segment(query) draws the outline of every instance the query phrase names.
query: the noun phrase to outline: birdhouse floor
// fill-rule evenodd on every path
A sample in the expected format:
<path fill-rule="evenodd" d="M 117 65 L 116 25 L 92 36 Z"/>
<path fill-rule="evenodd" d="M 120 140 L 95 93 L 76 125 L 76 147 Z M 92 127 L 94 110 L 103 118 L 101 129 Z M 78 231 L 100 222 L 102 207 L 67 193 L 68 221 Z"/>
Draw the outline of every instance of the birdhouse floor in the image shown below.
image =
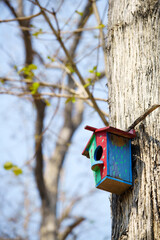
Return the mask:
<path fill-rule="evenodd" d="M 132 183 L 131 183 L 124 181 L 120 181 L 122 180 L 111 178 L 113 177 L 106 176 L 105 178 L 101 180 L 101 182 L 96 185 L 97 188 L 114 193 L 118 195 L 119 195 L 125 192 L 128 188 L 132 186 Z"/>

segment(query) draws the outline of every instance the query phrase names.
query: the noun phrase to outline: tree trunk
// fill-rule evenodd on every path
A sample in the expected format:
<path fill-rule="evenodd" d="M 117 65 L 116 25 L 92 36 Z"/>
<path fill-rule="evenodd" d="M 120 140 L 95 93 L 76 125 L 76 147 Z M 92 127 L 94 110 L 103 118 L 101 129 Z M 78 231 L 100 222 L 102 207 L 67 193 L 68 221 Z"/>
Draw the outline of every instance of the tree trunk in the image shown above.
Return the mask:
<path fill-rule="evenodd" d="M 110 125 L 121 129 L 126 130 L 134 121 L 137 118 L 149 107 L 155 104 L 160 104 L 160 62 L 159 58 L 160 54 L 160 1 L 156 0 L 148 0 L 144 1 L 140 0 L 109 0 L 108 27 L 107 49 L 108 59 L 108 76 L 109 98 L 110 120 Z M 156 240 L 160 239 L 160 145 L 160 109 L 157 109 L 149 115 L 136 127 L 137 137 L 134 141 L 132 149 L 133 169 L 133 187 L 120 196 L 112 194 L 112 202 L 111 206 L 112 212 L 112 239 L 116 240 L 118 239 L 125 240 L 123 239 L 136 240 L 141 239 Z"/>

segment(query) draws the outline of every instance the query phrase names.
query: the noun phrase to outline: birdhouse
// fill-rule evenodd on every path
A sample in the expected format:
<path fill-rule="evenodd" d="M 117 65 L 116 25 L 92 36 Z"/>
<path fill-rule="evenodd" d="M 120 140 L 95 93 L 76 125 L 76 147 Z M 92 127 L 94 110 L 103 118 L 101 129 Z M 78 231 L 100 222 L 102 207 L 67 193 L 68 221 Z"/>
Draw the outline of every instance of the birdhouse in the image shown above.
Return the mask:
<path fill-rule="evenodd" d="M 92 131 L 93 133 L 86 146 L 82 154 L 88 158 L 90 158 L 91 164 L 91 168 L 93 172 L 96 186 L 97 188 L 111 192 L 117 194 L 121 194 L 129 188 L 132 184 L 132 170 L 131 147 L 131 139 L 135 137 L 135 130 L 131 130 L 130 132 L 126 132 L 109 126 L 104 128 L 97 129 L 90 126 L 86 126 L 85 129 Z"/>

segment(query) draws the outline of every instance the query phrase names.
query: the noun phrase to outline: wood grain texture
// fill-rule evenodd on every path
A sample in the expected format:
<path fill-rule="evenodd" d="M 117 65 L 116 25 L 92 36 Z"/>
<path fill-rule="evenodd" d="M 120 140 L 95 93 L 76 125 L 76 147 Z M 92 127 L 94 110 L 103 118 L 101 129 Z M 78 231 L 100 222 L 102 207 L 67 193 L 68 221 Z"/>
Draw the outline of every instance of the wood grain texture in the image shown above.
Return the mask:
<path fill-rule="evenodd" d="M 117 179 L 112 179 L 106 176 L 106 178 L 104 178 L 101 182 L 97 184 L 97 188 L 110 192 L 118 194 L 118 195 L 121 194 L 131 187 L 131 184 L 127 183 L 129 184 L 119 181 L 115 180 Z"/>
<path fill-rule="evenodd" d="M 109 97 L 110 125 L 122 129 L 126 129 L 147 109 L 155 104 L 160 105 L 160 62 L 159 58 L 160 54 L 160 2 L 151 0 L 144 1 L 140 0 L 113 0 L 109 0 L 108 27 L 108 32 L 106 49 L 108 57 L 108 77 Z M 112 239 L 117 240 L 134 240 L 132 239 L 140 240 L 144 239 L 151 240 L 156 240 L 160 239 L 160 110 L 158 107 L 138 125 L 136 127 L 137 137 L 134 141 L 133 152 L 133 188 L 120 196 L 112 194 Z"/>

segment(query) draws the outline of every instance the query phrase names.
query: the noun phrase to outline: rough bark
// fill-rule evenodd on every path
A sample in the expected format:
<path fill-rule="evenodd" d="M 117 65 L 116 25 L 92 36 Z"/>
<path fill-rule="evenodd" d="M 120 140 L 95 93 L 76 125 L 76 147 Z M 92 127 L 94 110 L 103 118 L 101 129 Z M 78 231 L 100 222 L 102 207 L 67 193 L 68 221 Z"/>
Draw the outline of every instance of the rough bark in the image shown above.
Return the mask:
<path fill-rule="evenodd" d="M 107 49 L 108 59 L 108 77 L 109 97 L 110 125 L 125 130 L 149 107 L 155 104 L 160 104 L 160 62 L 159 58 L 160 54 L 160 1 L 146 0 L 148 1 L 136 0 L 129 0 L 125 1 L 121 0 L 109 0 L 108 27 Z M 140 124 L 136 126 L 137 137 L 133 144 L 132 152 L 133 154 L 133 186 L 130 190 L 119 196 L 113 194 L 111 203 L 112 217 L 112 239 L 116 240 L 125 239 L 131 240 L 136 239 L 158 240 L 160 237 L 160 147 L 160 109 L 158 108 L 145 118 Z"/>

